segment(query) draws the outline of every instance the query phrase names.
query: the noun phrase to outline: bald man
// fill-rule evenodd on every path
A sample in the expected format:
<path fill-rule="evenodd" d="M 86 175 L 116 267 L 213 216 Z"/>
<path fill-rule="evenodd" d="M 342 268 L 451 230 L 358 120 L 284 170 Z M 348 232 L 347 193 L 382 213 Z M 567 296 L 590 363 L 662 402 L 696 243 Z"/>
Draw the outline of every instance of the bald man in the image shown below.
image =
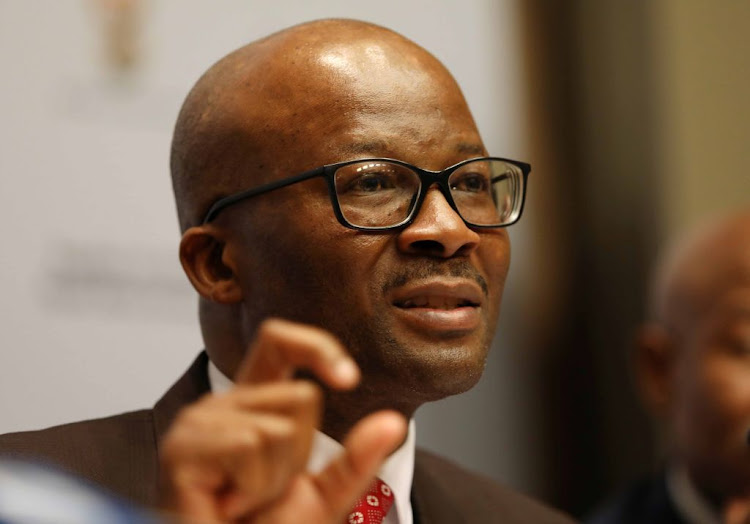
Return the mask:
<path fill-rule="evenodd" d="M 379 522 L 404 524 L 473 522 L 542 523 L 569 522 L 565 517 L 438 457 L 415 449 L 413 414 L 420 405 L 468 390 L 479 380 L 492 339 L 510 259 L 509 226 L 521 217 L 529 165 L 488 155 L 466 103 L 453 77 L 434 57 L 404 37 L 380 27 L 356 21 L 328 20 L 295 26 L 238 49 L 210 68 L 189 93 L 175 127 L 171 161 L 172 178 L 182 236 L 180 255 L 183 268 L 200 297 L 200 320 L 206 351 L 153 409 L 2 438 L 0 448 L 52 459 L 142 504 L 157 504 L 200 521 L 297 522 Z"/>
<path fill-rule="evenodd" d="M 750 210 L 723 218 L 691 233 L 666 254 L 659 268 L 652 292 L 652 321 L 641 329 L 636 366 L 645 405 L 660 423 L 667 452 L 665 473 L 636 486 L 591 521 L 597 524 L 628 523 L 718 523 L 737 524 L 750 522 L 750 447 L 747 440 L 750 427 Z"/>

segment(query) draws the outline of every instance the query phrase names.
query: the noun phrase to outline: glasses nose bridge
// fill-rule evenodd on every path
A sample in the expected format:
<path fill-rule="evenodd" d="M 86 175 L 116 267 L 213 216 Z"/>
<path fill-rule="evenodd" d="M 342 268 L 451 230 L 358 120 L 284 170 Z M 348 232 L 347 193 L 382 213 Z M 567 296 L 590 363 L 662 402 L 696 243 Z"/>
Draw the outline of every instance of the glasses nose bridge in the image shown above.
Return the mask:
<path fill-rule="evenodd" d="M 419 176 L 421 184 L 421 191 L 424 193 L 435 184 L 437 184 L 441 192 L 448 202 L 452 203 L 452 198 L 450 195 L 450 188 L 448 183 L 448 179 L 454 169 L 450 168 L 439 171 L 433 171 L 415 167 L 413 168 Z"/>
<path fill-rule="evenodd" d="M 429 190 L 435 183 L 449 206 L 463 221 L 463 217 L 457 209 L 450 191 L 448 180 L 454 169 L 450 168 L 439 171 L 433 171 L 415 167 L 411 167 L 419 176 L 421 185 L 420 190 L 420 197 L 414 210 L 412 220 L 416 218 L 421 212 Z"/>

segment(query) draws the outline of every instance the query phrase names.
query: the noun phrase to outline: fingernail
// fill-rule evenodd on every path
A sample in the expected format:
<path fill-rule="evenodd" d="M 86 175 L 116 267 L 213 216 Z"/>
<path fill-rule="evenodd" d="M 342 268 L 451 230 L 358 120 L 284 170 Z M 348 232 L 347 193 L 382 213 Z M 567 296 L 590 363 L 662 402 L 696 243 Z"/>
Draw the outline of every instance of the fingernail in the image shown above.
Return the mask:
<path fill-rule="evenodd" d="M 353 383 L 358 379 L 359 371 L 356 365 L 352 360 L 348 359 L 340 359 L 336 364 L 335 369 L 335 373 L 339 379 L 348 383 Z"/>

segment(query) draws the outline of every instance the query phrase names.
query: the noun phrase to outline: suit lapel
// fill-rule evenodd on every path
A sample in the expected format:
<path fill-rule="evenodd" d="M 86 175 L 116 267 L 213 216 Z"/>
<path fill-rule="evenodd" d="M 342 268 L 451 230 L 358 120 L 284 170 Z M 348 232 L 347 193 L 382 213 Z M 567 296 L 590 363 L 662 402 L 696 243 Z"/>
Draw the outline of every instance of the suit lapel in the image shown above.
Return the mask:
<path fill-rule="evenodd" d="M 454 500 L 451 493 L 440 483 L 438 478 L 430 472 L 422 458 L 418 450 L 415 459 L 415 467 L 411 498 L 415 524 L 458 524 L 466 521 Z"/>

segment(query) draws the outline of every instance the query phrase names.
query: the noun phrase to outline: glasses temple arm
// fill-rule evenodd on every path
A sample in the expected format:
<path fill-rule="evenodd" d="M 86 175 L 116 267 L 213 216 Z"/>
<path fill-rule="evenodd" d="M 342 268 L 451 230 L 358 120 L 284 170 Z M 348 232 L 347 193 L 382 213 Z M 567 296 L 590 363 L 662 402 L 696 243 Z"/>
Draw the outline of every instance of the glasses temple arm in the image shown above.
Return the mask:
<path fill-rule="evenodd" d="M 257 195 L 275 190 L 311 178 L 322 175 L 325 171 L 326 165 L 291 177 L 279 180 L 224 197 L 214 202 L 208 210 L 202 223 L 205 224 L 213 220 L 223 209 L 240 201 Z"/>

